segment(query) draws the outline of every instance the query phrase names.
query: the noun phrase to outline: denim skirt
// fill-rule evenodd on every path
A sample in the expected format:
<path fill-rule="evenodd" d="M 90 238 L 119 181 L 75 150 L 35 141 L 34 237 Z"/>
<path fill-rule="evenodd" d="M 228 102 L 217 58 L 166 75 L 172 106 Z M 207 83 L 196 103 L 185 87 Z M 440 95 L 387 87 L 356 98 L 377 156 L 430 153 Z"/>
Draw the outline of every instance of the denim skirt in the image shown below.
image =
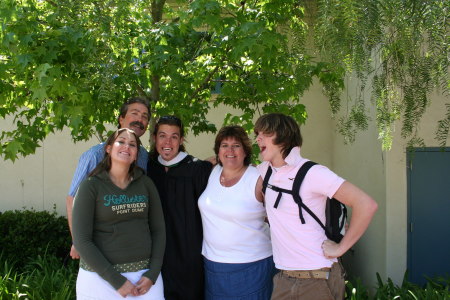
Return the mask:
<path fill-rule="evenodd" d="M 270 257 L 255 262 L 245 263 L 222 263 L 214 262 L 204 258 L 205 274 L 205 300 L 269 300 L 271 296 L 273 285 L 272 280 L 275 270 L 274 264 L 272 255 Z"/>

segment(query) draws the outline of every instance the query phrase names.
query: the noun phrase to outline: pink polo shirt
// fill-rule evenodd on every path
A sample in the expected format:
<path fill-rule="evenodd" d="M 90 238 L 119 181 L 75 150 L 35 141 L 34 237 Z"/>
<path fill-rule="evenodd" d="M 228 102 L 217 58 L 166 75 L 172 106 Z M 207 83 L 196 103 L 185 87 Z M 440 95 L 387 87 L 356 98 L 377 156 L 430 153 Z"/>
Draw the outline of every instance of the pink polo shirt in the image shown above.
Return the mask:
<path fill-rule="evenodd" d="M 330 266 L 337 260 L 325 258 L 321 245 L 327 238 L 323 229 L 304 209 L 303 214 L 306 223 L 302 224 L 299 217 L 299 210 L 291 195 L 283 193 L 277 209 L 273 207 L 278 193 L 267 187 L 265 194 L 265 205 L 270 225 L 274 261 L 277 268 L 284 270 L 312 270 Z M 326 199 L 333 196 L 345 180 L 334 173 L 324 166 L 315 165 L 308 172 L 300 188 L 300 195 L 305 205 L 311 209 L 325 225 L 325 213 Z M 294 147 L 285 159 L 287 165 L 273 171 L 269 183 L 278 187 L 291 190 L 294 179 L 300 167 L 308 160 L 300 156 L 300 147 Z M 258 168 L 262 178 L 264 178 L 270 162 L 263 162 Z"/>

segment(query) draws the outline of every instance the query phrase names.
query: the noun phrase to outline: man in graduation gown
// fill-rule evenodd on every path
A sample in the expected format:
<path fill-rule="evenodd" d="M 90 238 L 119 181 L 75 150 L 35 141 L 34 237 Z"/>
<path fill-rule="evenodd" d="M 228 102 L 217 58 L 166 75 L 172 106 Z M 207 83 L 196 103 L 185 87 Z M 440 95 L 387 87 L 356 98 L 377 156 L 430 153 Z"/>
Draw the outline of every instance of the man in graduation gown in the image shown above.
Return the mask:
<path fill-rule="evenodd" d="M 199 197 L 206 187 L 212 167 L 211 162 L 199 160 L 186 153 L 183 145 L 184 129 L 179 118 L 172 116 L 166 116 L 159 119 L 154 129 L 155 146 L 150 155 L 147 171 L 148 176 L 154 181 L 160 195 L 166 226 L 166 247 L 162 270 L 165 300 L 199 300 L 204 299 L 204 282 L 203 259 L 201 254 L 203 235 L 201 218 L 197 203 Z"/>

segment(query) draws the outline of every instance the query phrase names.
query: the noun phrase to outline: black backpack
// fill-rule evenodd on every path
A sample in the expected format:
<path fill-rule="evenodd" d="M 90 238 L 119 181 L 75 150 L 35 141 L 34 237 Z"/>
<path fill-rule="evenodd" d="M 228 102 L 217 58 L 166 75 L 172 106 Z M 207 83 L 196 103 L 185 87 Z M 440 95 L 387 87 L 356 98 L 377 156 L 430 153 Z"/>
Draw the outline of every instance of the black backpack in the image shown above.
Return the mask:
<path fill-rule="evenodd" d="M 304 178 L 311 167 L 317 164 L 311 161 L 308 161 L 303 164 L 297 173 L 292 186 L 292 190 L 283 189 L 267 183 L 272 173 L 272 168 L 269 167 L 263 181 L 263 193 L 265 193 L 267 187 L 279 193 L 278 195 L 273 208 L 277 208 L 283 193 L 291 194 L 294 200 L 297 204 L 299 208 L 299 216 L 302 224 L 305 224 L 302 210 L 307 211 L 318 223 L 324 230 L 327 238 L 337 243 L 339 243 L 343 237 L 341 233 L 346 221 L 347 215 L 347 210 L 345 205 L 333 198 L 328 198 L 326 205 L 326 224 L 324 225 L 320 220 L 303 202 L 299 194 L 300 187 Z"/>

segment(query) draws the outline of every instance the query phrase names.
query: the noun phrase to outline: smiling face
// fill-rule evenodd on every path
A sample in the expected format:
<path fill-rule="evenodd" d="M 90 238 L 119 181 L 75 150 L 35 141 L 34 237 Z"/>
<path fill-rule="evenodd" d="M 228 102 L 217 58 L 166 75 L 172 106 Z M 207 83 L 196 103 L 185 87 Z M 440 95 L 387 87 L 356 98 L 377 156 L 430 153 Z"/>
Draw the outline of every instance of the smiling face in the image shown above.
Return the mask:
<path fill-rule="evenodd" d="M 127 112 L 124 117 L 120 116 L 119 119 L 119 123 L 121 128 L 127 128 L 131 129 L 135 132 L 138 137 L 141 137 L 145 132 L 147 128 L 149 120 L 149 113 L 147 108 L 144 104 L 140 103 L 133 103 L 128 106 Z"/>
<path fill-rule="evenodd" d="M 161 124 L 158 129 L 155 136 L 154 135 L 155 140 L 155 144 L 156 150 L 161 157 L 166 161 L 170 161 L 177 156 L 180 150 L 180 146 L 184 140 L 181 136 L 180 129 L 178 126 L 173 125 Z"/>
<path fill-rule="evenodd" d="M 243 146 L 236 138 L 232 137 L 228 137 L 221 141 L 219 148 L 218 157 L 223 167 L 225 168 L 229 167 L 236 168 L 242 167 L 244 164 L 244 160 L 246 156 Z"/>
<path fill-rule="evenodd" d="M 137 142 L 135 136 L 131 131 L 125 130 L 118 135 L 114 142 L 106 147 L 106 152 L 111 156 L 111 162 L 117 162 L 126 163 L 131 165 L 135 161 L 136 161 L 138 149 L 137 148 Z"/>
<path fill-rule="evenodd" d="M 285 163 L 282 153 L 282 149 L 280 145 L 274 144 L 275 134 L 266 134 L 259 132 L 256 138 L 256 141 L 260 149 L 260 156 L 263 161 L 267 161 L 271 163 L 273 167 L 279 167 L 284 165 Z"/>

